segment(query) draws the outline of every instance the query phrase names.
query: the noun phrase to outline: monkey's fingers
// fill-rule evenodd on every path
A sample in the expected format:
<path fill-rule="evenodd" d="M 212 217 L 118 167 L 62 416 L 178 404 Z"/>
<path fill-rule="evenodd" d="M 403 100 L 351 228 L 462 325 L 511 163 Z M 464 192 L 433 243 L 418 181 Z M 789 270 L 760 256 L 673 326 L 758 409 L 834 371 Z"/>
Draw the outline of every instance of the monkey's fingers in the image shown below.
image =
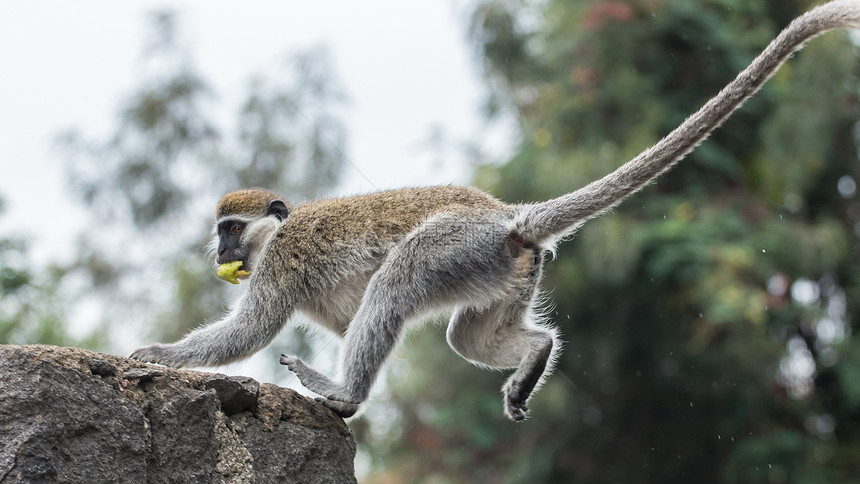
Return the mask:
<path fill-rule="evenodd" d="M 162 364 L 172 366 L 175 362 L 170 358 L 165 349 L 165 345 L 161 344 L 155 344 L 136 349 L 130 356 L 130 358 L 141 362 Z"/>

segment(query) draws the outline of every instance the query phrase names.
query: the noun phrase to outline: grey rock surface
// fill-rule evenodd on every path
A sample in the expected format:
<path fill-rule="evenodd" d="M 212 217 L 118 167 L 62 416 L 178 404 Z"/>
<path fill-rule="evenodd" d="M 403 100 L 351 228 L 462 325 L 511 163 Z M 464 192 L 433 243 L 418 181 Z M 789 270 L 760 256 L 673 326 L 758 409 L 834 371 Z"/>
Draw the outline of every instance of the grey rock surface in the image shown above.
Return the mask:
<path fill-rule="evenodd" d="M 355 483 L 353 461 L 356 448 L 352 434 L 342 420 L 325 407 L 290 390 L 246 378 L 158 367 L 119 357 L 79 349 L 40 345 L 14 346 L 0 345 L 0 483 L 50 482 L 79 483 Z"/>

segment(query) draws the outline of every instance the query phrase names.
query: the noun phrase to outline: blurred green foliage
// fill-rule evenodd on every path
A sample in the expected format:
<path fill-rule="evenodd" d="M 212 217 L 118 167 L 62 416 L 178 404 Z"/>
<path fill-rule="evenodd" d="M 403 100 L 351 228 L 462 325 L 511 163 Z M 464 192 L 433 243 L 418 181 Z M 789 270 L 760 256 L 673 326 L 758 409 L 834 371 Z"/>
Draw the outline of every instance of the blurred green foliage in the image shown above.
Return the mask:
<path fill-rule="evenodd" d="M 62 290 L 62 279 L 67 274 L 63 268 L 53 264 L 46 267 L 36 266 L 30 254 L 28 240 L 22 236 L 0 237 L 0 344 L 18 344 L 37 343 L 74 345 L 92 347 L 99 347 L 105 343 L 99 332 L 94 332 L 80 336 L 71 334 L 68 327 L 68 311 L 71 306 L 68 294 Z M 3 200 L 0 198 L 0 217 L 4 213 Z"/>
<path fill-rule="evenodd" d="M 369 423 L 354 426 L 374 446 L 381 469 L 367 482 L 854 482 L 860 460 L 860 344 L 856 332 L 860 311 L 860 242 L 855 232 L 860 216 L 855 180 L 860 179 L 856 138 L 858 61 L 845 33 L 818 38 L 784 68 L 748 104 L 675 169 L 609 214 L 586 225 L 573 241 L 562 244 L 546 275 L 551 320 L 560 326 L 567 343 L 554 375 L 530 402 L 531 419 L 516 425 L 503 420 L 499 390 L 504 376 L 469 367 L 445 346 L 443 328 L 414 336 L 404 346 L 388 378 L 379 411 L 371 409 Z M 482 0 L 474 8 L 471 30 L 491 90 L 486 114 L 514 116 L 522 138 L 508 161 L 479 169 L 476 184 L 509 201 L 543 200 L 561 194 L 606 174 L 672 129 L 740 71 L 790 19 L 814 5 L 811 1 L 743 0 L 520 1 Z"/>

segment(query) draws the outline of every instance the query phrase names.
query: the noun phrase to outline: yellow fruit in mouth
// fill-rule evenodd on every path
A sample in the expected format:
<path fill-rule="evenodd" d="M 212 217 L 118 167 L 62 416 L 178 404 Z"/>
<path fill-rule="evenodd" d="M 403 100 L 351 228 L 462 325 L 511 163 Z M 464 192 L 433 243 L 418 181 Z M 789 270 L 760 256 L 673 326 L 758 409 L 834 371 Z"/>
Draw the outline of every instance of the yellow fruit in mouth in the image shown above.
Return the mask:
<path fill-rule="evenodd" d="M 235 284 L 239 284 L 239 280 L 238 277 L 250 275 L 250 272 L 238 269 L 243 265 L 243 261 L 234 261 L 222 264 L 216 269 L 216 275 L 223 280 Z"/>

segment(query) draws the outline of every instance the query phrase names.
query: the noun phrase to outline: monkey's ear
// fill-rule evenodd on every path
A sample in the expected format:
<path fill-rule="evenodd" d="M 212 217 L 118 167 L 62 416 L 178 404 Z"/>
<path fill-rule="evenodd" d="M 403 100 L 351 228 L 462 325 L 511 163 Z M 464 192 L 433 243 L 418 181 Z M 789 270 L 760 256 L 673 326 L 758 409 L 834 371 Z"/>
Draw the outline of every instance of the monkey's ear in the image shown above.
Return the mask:
<path fill-rule="evenodd" d="M 266 211 L 266 216 L 275 215 L 279 220 L 283 221 L 289 214 L 289 209 L 285 203 L 281 200 L 273 200 L 269 202 Z"/>

